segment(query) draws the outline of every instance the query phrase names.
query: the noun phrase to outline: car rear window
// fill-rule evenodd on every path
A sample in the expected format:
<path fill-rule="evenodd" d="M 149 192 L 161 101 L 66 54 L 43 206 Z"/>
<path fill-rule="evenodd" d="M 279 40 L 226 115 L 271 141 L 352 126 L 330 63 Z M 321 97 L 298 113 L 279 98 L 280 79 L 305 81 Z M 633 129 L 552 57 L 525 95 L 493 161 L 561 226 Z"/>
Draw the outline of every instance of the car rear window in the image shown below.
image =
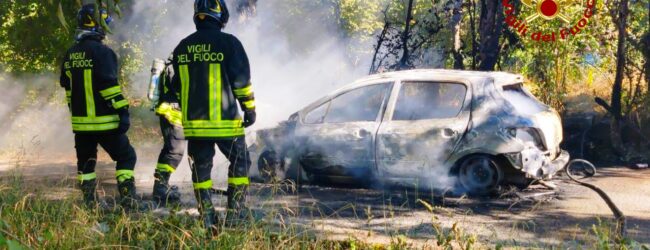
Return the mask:
<path fill-rule="evenodd" d="M 462 109 L 464 103 L 467 90 L 465 85 L 456 83 L 430 82 L 404 82 L 402 86 L 398 97 L 392 120 L 422 120 L 451 118 L 456 117 Z"/>
<path fill-rule="evenodd" d="M 542 111 L 546 110 L 546 106 L 540 102 L 531 94 L 525 89 L 522 83 L 517 83 L 519 84 L 505 85 L 503 86 L 502 93 L 504 97 L 514 108 L 517 112 L 525 114 L 531 114 L 538 113 Z"/>

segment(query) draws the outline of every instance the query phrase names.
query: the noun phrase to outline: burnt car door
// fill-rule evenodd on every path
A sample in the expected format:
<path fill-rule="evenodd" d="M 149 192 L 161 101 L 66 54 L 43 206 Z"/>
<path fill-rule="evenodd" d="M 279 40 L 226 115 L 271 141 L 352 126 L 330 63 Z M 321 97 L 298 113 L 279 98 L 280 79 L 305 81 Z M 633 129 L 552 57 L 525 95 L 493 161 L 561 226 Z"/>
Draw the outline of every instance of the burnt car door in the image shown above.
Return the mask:
<path fill-rule="evenodd" d="M 313 176 L 364 179 L 375 169 L 375 139 L 393 84 L 384 82 L 367 85 L 342 92 L 305 113 L 302 123 L 296 127 L 296 139 L 302 152 L 299 158 L 305 170 Z"/>
<path fill-rule="evenodd" d="M 403 81 L 398 84 L 393 94 L 384 119 L 378 131 L 377 140 L 377 148 L 378 170 L 384 180 L 397 180 L 405 178 L 414 178 L 437 181 L 445 181 L 438 176 L 446 176 L 449 168 L 445 164 L 446 160 L 450 157 L 468 126 L 471 110 L 471 94 L 467 84 L 458 82 L 412 81 Z"/>

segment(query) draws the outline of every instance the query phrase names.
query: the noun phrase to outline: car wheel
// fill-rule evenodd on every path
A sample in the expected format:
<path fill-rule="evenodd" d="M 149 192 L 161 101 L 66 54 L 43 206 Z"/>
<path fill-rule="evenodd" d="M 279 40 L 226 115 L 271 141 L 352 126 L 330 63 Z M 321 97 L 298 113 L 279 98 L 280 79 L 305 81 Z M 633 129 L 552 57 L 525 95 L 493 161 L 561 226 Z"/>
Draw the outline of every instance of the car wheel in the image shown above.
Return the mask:
<path fill-rule="evenodd" d="M 266 150 L 259 156 L 257 165 L 259 174 L 262 179 L 264 183 L 270 183 L 278 180 L 278 175 L 277 171 L 283 168 L 282 167 L 281 161 L 276 152 L 272 150 Z"/>
<path fill-rule="evenodd" d="M 458 173 L 459 182 L 467 193 L 480 195 L 489 193 L 497 189 L 503 178 L 503 174 L 500 168 L 492 158 L 492 157 L 485 155 L 474 155 L 467 158 L 462 161 L 459 166 Z"/>

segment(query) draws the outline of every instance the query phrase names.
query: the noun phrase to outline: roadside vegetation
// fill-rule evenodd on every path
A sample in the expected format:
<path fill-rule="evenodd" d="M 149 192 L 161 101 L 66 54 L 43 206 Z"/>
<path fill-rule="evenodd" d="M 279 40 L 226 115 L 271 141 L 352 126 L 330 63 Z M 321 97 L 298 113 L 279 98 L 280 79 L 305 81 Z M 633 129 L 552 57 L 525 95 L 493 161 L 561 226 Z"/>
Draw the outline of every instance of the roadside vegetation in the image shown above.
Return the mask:
<path fill-rule="evenodd" d="M 199 220 L 191 215 L 172 215 L 163 217 L 149 213 L 128 214 L 118 210 L 104 213 L 82 207 L 75 192 L 66 194 L 74 184 L 65 182 L 55 183 L 49 187 L 34 188 L 18 179 L 14 179 L 0 183 L 0 249 L 113 249 L 118 248 L 127 249 L 131 248 L 140 249 L 402 249 L 408 247 L 405 243 L 398 241 L 389 245 L 371 245 L 351 239 L 346 241 L 333 241 L 318 237 L 290 225 L 282 225 L 278 226 L 262 223 L 222 231 L 218 237 L 208 237 Z"/>
<path fill-rule="evenodd" d="M 410 243 L 408 234 L 394 234 L 388 243 L 370 243 L 351 237 L 343 240 L 330 238 L 326 235 L 320 234 L 303 225 L 293 224 L 277 210 L 268 208 L 265 219 L 257 223 L 230 229 L 223 229 L 218 237 L 208 237 L 196 215 L 182 213 L 177 211 L 168 214 L 154 213 L 126 213 L 120 210 L 105 212 L 87 209 L 83 206 L 73 180 L 51 180 L 34 183 L 16 175 L 0 180 L 0 249 L 195 249 L 497 249 L 529 247 L 550 248 L 582 247 L 590 249 L 649 249 L 630 239 L 617 239 L 613 226 L 603 220 L 580 233 L 584 235 L 585 240 L 563 243 L 555 246 L 546 244 L 537 246 L 520 242 L 515 238 L 505 241 L 481 237 L 465 231 L 456 222 L 450 227 L 444 227 L 435 214 L 445 212 L 445 208 L 432 205 L 422 200 L 417 201 L 422 205 L 421 209 L 431 211 L 431 224 L 434 234 L 427 245 Z M 110 195 L 105 200 L 110 201 Z"/>

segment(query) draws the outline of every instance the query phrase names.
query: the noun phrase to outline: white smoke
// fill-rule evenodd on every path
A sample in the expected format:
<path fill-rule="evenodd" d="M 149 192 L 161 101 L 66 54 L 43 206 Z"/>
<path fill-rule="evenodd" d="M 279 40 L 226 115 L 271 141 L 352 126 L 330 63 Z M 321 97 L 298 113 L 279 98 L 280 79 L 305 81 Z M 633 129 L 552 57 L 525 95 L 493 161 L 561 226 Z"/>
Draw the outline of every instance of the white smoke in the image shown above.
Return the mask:
<path fill-rule="evenodd" d="M 308 104 L 340 86 L 350 82 L 359 77 L 367 70 L 366 64 L 350 62 L 355 58 L 360 57 L 369 58 L 369 55 L 350 55 L 351 51 L 346 45 L 349 41 L 342 39 L 339 30 L 335 29 L 337 23 L 321 18 L 322 22 L 305 20 L 322 17 L 327 13 L 326 9 L 308 9 L 298 16 L 291 16 L 279 1 L 259 1 L 257 8 L 257 15 L 241 23 L 236 13 L 234 4 L 230 3 L 231 17 L 230 22 L 224 31 L 233 34 L 241 40 L 250 60 L 252 80 L 258 107 L 258 124 L 253 128 L 261 128 L 273 126 Z M 196 31 L 193 21 L 193 7 L 190 1 L 136 1 L 132 11 L 132 15 L 117 23 L 116 28 L 118 34 L 123 31 L 118 39 L 141 40 L 145 51 L 145 66 L 135 79 L 140 79 L 134 85 L 142 97 L 146 88 L 150 60 L 154 58 L 167 58 L 181 39 Z"/>
<path fill-rule="evenodd" d="M 372 50 L 372 39 L 367 39 L 367 45 L 343 35 L 336 20 L 325 17 L 331 15 L 326 6 L 308 5 L 314 8 L 301 9 L 301 13 L 289 13 L 285 7 L 292 1 L 287 0 L 259 1 L 257 8 L 257 15 L 243 22 L 238 20 L 234 5 L 230 4 L 233 17 L 224 32 L 233 34 L 241 40 L 250 60 L 252 77 L 258 108 L 258 122 L 253 129 L 271 127 L 307 105 L 343 85 L 363 76 L 368 70 L 370 54 L 361 54 L 350 48 L 349 43 Z M 131 78 L 130 99 L 145 99 L 151 61 L 155 58 L 167 58 L 178 43 L 196 30 L 192 18 L 193 11 L 191 1 L 163 0 L 158 1 L 135 1 L 133 6 L 125 12 L 125 17 L 116 22 L 113 35 L 109 35 L 109 45 L 118 51 L 119 56 L 138 56 L 145 62 Z M 23 86 L 16 84 L 9 88 L 17 92 L 15 100 L 1 100 L 0 118 L 4 123 L 11 120 L 11 131 L 21 131 L 22 135 L 12 145 L 34 143 L 33 138 L 38 138 L 37 144 L 65 145 L 57 149 L 70 153 L 74 152 L 69 122 L 69 115 L 63 103 L 63 92 L 56 83 L 56 76 L 47 76 L 38 81 L 38 85 Z M 441 166 L 442 158 L 435 147 L 410 147 L 403 145 L 398 154 L 408 156 L 430 155 L 427 159 L 417 159 L 419 166 L 415 168 L 403 168 L 423 173 L 432 186 L 451 186 L 455 180 L 446 177 L 445 167 Z M 56 93 L 59 103 L 50 105 L 45 101 L 26 110 L 16 110 L 11 105 L 18 103 L 36 86 L 50 86 L 46 93 Z M 146 179 L 150 180 L 155 162 L 151 162 L 152 155 L 147 156 L 139 155 L 138 180 Z M 225 159 L 217 153 L 213 175 L 217 183 L 225 183 Z M 184 159 L 179 171 L 173 177 L 173 181 L 190 181 L 188 162 Z M 135 54 L 120 53 L 130 49 Z M 0 138 L 3 147 L 8 143 Z M 28 124 L 30 128 L 23 128 L 21 124 Z M 33 81 L 21 78 L 20 82 Z M 312 0 L 301 0 L 308 4 Z M 37 122 L 46 118 L 46 122 Z"/>
<path fill-rule="evenodd" d="M 0 76 L 0 88 L 5 91 L 4 96 L 0 101 L 0 156 L 6 160 L 17 157 L 32 161 L 45 160 L 69 151 L 74 151 L 72 133 L 70 127 L 69 114 L 64 104 L 65 97 L 62 90 L 58 91 L 59 86 L 53 75 L 34 75 L 17 78 L 5 74 Z"/>
<path fill-rule="evenodd" d="M 250 61 L 253 86 L 257 104 L 257 122 L 252 130 L 274 126 L 279 122 L 285 120 L 292 114 L 331 91 L 364 75 L 368 68 L 366 64 L 357 62 L 361 58 L 370 58 L 370 55 L 355 55 L 347 45 L 350 41 L 342 38 L 341 33 L 335 20 L 324 18 L 329 15 L 328 10 L 314 5 L 312 9 L 302 9 L 300 14 L 291 14 L 281 6 L 288 6 L 291 1 L 283 0 L 259 1 L 256 16 L 243 21 L 237 15 L 235 5 L 230 2 L 231 19 L 224 32 L 235 35 L 243 44 Z M 136 1 L 125 17 L 117 21 L 113 30 L 115 34 L 109 37 L 113 43 L 123 41 L 119 49 L 129 49 L 130 44 L 136 44 L 141 49 L 144 65 L 131 79 L 132 98 L 145 98 L 151 62 L 154 58 L 167 58 L 182 39 L 195 32 L 195 25 L 193 21 L 193 6 L 191 1 L 163 0 L 161 1 Z M 225 169 L 227 165 L 225 158 L 217 152 L 214 163 L 213 177 L 220 187 L 225 180 Z M 172 176 L 172 181 L 189 181 L 190 175 L 185 158 L 177 173 Z M 148 162 L 142 158 L 138 166 L 154 166 L 156 162 Z M 138 178 L 150 178 L 152 173 L 142 173 Z M 313 5 L 310 0 L 301 0 L 308 5 Z M 252 166 L 253 173 L 256 167 Z"/>

